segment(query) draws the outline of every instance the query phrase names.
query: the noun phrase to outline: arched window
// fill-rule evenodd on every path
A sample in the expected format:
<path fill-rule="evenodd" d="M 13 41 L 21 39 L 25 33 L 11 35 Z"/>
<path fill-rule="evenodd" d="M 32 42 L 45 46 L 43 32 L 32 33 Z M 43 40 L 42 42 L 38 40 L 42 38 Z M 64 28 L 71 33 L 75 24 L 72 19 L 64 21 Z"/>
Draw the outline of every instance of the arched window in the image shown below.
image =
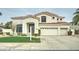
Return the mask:
<path fill-rule="evenodd" d="M 46 22 L 46 16 L 41 16 L 41 22 Z"/>

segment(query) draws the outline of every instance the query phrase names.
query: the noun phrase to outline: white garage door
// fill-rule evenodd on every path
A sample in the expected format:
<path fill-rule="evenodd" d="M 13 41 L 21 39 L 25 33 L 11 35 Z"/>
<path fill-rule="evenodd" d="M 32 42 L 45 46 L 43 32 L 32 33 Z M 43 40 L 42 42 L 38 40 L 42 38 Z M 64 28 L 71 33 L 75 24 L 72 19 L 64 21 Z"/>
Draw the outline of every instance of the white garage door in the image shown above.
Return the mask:
<path fill-rule="evenodd" d="M 67 28 L 61 28 L 60 31 L 60 35 L 67 35 Z"/>
<path fill-rule="evenodd" d="M 57 35 L 58 30 L 56 29 L 58 28 L 44 28 L 46 29 L 41 29 L 41 35 Z"/>

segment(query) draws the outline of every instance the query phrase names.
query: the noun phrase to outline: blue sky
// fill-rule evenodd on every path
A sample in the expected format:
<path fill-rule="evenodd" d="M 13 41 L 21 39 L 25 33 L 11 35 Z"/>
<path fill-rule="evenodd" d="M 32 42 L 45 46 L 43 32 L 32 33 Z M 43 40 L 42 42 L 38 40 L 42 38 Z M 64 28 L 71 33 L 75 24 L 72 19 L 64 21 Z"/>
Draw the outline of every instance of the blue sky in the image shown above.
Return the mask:
<path fill-rule="evenodd" d="M 74 8 L 0 8 L 0 12 L 2 12 L 2 16 L 0 16 L 0 22 L 6 23 L 5 22 L 13 20 L 10 18 L 12 17 L 19 16 L 23 16 L 32 14 L 32 15 L 40 12 L 47 11 L 57 14 L 61 16 L 64 16 L 65 17 L 65 21 L 69 21 L 67 22 L 72 21 L 73 13 L 74 13 L 76 9 Z"/>

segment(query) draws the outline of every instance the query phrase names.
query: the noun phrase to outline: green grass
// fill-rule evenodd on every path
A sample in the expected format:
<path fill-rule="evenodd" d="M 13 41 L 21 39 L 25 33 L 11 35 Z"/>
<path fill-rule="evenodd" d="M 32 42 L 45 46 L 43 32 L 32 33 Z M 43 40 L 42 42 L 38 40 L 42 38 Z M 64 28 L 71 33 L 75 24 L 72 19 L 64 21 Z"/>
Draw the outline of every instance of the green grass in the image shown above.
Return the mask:
<path fill-rule="evenodd" d="M 21 43 L 30 42 L 36 43 L 40 43 L 40 38 L 32 38 L 32 41 L 30 41 L 30 38 L 28 37 L 2 37 L 1 39 L 0 37 L 0 42 L 7 42 L 11 43 L 9 42 L 17 43 Z"/>

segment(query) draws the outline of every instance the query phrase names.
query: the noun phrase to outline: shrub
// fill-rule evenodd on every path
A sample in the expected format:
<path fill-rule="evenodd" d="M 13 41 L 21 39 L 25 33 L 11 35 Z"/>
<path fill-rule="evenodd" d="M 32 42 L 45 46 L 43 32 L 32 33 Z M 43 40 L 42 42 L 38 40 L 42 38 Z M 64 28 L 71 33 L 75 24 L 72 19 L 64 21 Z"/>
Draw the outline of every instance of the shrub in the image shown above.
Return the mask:
<path fill-rule="evenodd" d="M 79 30 L 75 30 L 75 34 L 79 34 Z"/>
<path fill-rule="evenodd" d="M 0 32 L 1 36 L 3 33 L 4 32 Z"/>
<path fill-rule="evenodd" d="M 33 34 L 33 36 L 39 36 L 39 34 Z"/>
<path fill-rule="evenodd" d="M 10 35 L 10 33 L 8 32 L 5 34 Z"/>
<path fill-rule="evenodd" d="M 38 30 L 38 34 L 31 34 L 34 36 L 40 36 L 40 30 Z"/>
<path fill-rule="evenodd" d="M 38 30 L 38 34 L 40 37 L 41 31 L 41 30 Z"/>
<path fill-rule="evenodd" d="M 68 32 L 68 35 L 72 35 L 72 31 L 70 29 Z"/>
<path fill-rule="evenodd" d="M 21 36 L 28 36 L 25 34 L 21 34 Z"/>

